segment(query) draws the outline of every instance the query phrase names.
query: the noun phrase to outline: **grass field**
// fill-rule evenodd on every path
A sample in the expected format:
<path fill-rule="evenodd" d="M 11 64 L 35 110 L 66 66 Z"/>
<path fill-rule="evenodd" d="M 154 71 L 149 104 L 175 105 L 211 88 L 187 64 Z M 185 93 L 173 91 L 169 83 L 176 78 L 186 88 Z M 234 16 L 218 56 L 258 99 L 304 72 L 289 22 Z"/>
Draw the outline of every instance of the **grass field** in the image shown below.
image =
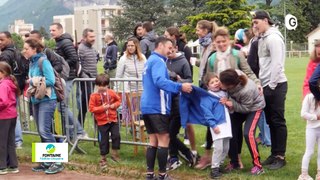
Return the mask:
<path fill-rule="evenodd" d="M 222 179 L 237 179 L 241 180 L 248 179 L 280 179 L 284 180 L 297 179 L 300 173 L 301 160 L 305 149 L 305 122 L 301 120 L 300 115 L 302 96 L 302 84 L 308 59 L 306 58 L 294 58 L 286 60 L 286 74 L 288 78 L 288 82 L 289 88 L 286 103 L 286 110 L 285 114 L 287 122 L 288 130 L 287 153 L 286 152 L 287 164 L 284 168 L 274 171 L 266 170 L 266 173 L 258 177 L 251 176 L 249 172 L 252 166 L 249 152 L 245 144 L 244 144 L 242 152 L 242 157 L 245 169 L 236 173 L 224 175 Z M 97 165 L 99 160 L 99 150 L 98 146 L 94 146 L 92 142 L 81 142 L 80 147 L 86 150 L 87 154 L 86 155 L 74 153 L 69 159 L 71 163 L 67 167 L 70 169 L 89 172 L 97 174 L 108 174 L 128 179 L 144 179 L 145 165 L 145 158 L 142 148 L 139 148 L 139 152 L 137 156 L 134 156 L 133 151 L 133 146 L 127 145 L 122 145 L 120 153 L 122 160 L 120 164 L 115 164 L 111 163 L 108 169 L 102 172 L 97 169 Z M 175 179 L 207 179 L 210 169 L 208 169 L 201 171 L 192 169 L 184 165 L 183 165 L 176 170 L 170 173 Z M 39 138 L 34 136 L 24 135 L 24 142 L 23 149 L 18 151 L 19 157 L 21 161 L 30 161 L 31 151 L 31 142 L 39 142 Z M 201 155 L 204 150 L 199 146 L 204 143 L 206 129 L 201 126 L 195 126 L 196 132 L 197 148 Z M 316 156 L 314 155 L 310 164 L 309 171 L 311 176 L 314 177 L 316 173 Z M 267 158 L 270 153 L 270 148 L 263 147 L 259 146 L 259 150 L 261 155 L 261 160 Z M 102 67 L 100 66 L 98 71 L 102 72 Z M 73 165 L 75 164 L 82 164 L 79 166 Z M 193 82 L 198 82 L 195 78 Z M 197 71 L 193 74 L 197 75 Z"/>

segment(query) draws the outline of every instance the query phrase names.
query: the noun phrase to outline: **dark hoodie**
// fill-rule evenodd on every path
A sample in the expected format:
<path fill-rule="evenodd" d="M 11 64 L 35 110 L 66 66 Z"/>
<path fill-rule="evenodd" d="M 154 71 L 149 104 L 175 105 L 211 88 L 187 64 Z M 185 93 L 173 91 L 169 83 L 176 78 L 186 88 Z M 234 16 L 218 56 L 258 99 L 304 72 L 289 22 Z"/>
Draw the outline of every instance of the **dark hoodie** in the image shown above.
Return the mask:
<path fill-rule="evenodd" d="M 118 51 L 118 47 L 116 42 L 114 41 L 110 42 L 107 46 L 106 51 L 106 55 L 104 59 L 104 69 L 107 70 L 112 70 L 116 68 L 117 67 L 117 63 L 118 55 L 117 57 Z"/>
<path fill-rule="evenodd" d="M 56 43 L 56 47 L 55 51 L 67 61 L 69 65 L 70 69 L 69 77 L 68 80 L 71 80 L 77 77 L 77 69 L 79 64 L 79 60 L 76 49 L 73 43 L 73 40 L 70 34 L 66 33 L 64 33 L 59 37 L 55 39 Z"/>
<path fill-rule="evenodd" d="M 141 41 L 140 42 L 141 49 L 142 53 L 146 56 L 147 59 L 151 54 L 151 53 L 155 48 L 155 42 L 157 37 L 156 36 L 154 32 L 155 31 L 151 31 L 149 32 L 144 36 L 143 36 Z"/>
<path fill-rule="evenodd" d="M 179 75 L 181 79 L 179 82 L 188 82 L 192 83 L 192 77 L 190 67 L 188 62 L 183 53 L 177 53 L 176 56 L 176 58 L 172 59 L 168 59 L 166 62 L 167 67 L 169 71 L 170 77 L 171 80 L 176 81 L 177 77 L 177 75 Z M 171 110 L 171 114 L 178 114 L 179 112 L 179 95 L 173 95 L 172 98 Z"/>

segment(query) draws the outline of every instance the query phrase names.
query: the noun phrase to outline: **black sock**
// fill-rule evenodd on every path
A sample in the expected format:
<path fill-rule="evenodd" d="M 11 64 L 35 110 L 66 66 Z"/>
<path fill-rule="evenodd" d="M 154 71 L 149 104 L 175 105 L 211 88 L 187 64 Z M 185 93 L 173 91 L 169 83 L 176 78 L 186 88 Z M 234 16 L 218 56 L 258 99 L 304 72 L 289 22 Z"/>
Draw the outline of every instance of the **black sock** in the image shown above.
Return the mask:
<path fill-rule="evenodd" d="M 168 153 L 168 147 L 158 147 L 158 151 L 157 156 L 159 168 L 159 173 L 164 173 L 166 172 L 166 168 Z"/>
<path fill-rule="evenodd" d="M 149 146 L 148 146 L 146 154 L 147 167 L 147 171 L 149 172 L 153 172 L 154 171 L 154 167 L 157 150 L 157 147 Z"/>

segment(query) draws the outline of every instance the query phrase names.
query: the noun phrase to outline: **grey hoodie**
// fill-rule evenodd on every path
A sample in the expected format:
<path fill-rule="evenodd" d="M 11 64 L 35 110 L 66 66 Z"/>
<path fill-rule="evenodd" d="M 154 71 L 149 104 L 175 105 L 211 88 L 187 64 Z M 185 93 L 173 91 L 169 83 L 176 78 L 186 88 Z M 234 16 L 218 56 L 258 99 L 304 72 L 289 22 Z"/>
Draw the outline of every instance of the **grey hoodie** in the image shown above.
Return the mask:
<path fill-rule="evenodd" d="M 234 89 L 227 91 L 228 95 L 232 98 L 229 99 L 232 101 L 234 111 L 236 112 L 243 113 L 248 113 L 263 109 L 265 107 L 265 103 L 264 96 L 260 94 L 256 84 L 250 79 L 248 78 L 247 84 L 243 86 L 239 83 Z"/>
<path fill-rule="evenodd" d="M 167 67 L 169 71 L 173 72 L 181 77 L 181 82 L 188 82 L 192 83 L 192 79 L 191 70 L 188 62 L 184 54 L 182 53 L 177 53 L 175 58 L 173 59 L 168 59 L 166 62 Z"/>
<path fill-rule="evenodd" d="M 155 35 L 154 31 L 152 31 L 148 32 L 145 36 L 143 36 L 141 41 L 140 42 L 141 49 L 142 53 L 146 56 L 147 59 L 151 54 L 151 53 L 155 48 L 156 35 Z"/>
<path fill-rule="evenodd" d="M 260 67 L 259 77 L 261 81 L 261 85 L 264 87 L 268 86 L 274 90 L 278 83 L 282 83 L 287 81 L 284 71 L 285 57 L 285 46 L 282 35 L 278 29 L 274 27 L 270 27 L 261 37 L 258 44 L 259 67 Z"/>

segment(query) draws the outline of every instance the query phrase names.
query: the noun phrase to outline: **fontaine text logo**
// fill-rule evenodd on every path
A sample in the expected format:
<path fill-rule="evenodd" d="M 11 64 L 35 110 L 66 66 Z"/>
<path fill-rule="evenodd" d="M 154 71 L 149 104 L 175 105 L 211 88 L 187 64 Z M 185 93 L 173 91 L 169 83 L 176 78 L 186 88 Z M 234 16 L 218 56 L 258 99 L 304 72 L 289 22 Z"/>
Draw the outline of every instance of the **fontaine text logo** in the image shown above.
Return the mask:
<path fill-rule="evenodd" d="M 68 162 L 68 144 L 66 143 L 32 143 L 32 162 Z"/>

